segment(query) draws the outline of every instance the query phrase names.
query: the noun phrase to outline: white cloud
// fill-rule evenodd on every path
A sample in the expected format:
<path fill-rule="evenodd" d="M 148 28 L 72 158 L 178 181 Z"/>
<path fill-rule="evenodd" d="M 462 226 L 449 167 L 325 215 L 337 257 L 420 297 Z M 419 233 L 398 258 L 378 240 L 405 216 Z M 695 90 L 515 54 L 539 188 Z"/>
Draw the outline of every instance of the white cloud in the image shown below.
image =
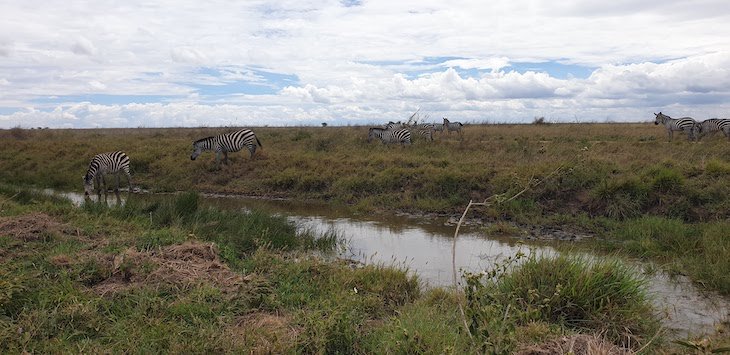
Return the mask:
<path fill-rule="evenodd" d="M 0 21 L 0 86 L 0 127 L 37 121 L 31 114 L 43 118 L 42 126 L 87 125 L 212 125 L 203 115 L 176 113 L 184 107 L 225 119 L 213 122 L 228 124 L 237 118 L 227 113 L 235 111 L 265 122 L 297 123 L 327 119 L 358 122 L 411 112 L 417 106 L 471 120 L 523 119 L 529 122 L 535 114 L 598 120 L 606 119 L 605 109 L 613 110 L 611 115 L 636 119 L 640 111 L 666 107 L 682 111 L 721 115 L 729 101 L 730 71 L 730 13 L 724 1 L 588 1 L 555 2 L 524 0 L 486 2 L 469 0 L 339 1 L 222 1 L 211 4 L 191 1 L 160 1 L 92 2 L 73 0 L 65 2 L 8 1 L 0 6 L 4 21 Z M 261 71 L 297 77 L 298 83 L 276 84 L 283 89 L 274 95 L 220 94 L 211 99 L 193 85 L 221 85 L 239 81 L 275 86 Z M 72 102 L 57 103 L 48 97 L 88 96 L 93 94 L 165 96 L 165 101 L 138 106 L 86 103 L 96 110 L 81 114 Z M 597 68 L 589 77 L 550 76 L 549 71 L 512 72 L 509 65 L 520 62 L 578 64 Z M 33 109 L 11 114 L 2 113 L 25 107 Z M 68 121 L 62 113 L 68 113 L 79 119 Z M 201 72 L 199 68 L 211 68 L 216 74 Z"/>
<path fill-rule="evenodd" d="M 172 60 L 179 63 L 192 64 L 202 64 L 206 63 L 207 59 L 205 55 L 200 51 L 194 48 L 188 47 L 176 47 L 171 50 L 171 56 Z"/>
<path fill-rule="evenodd" d="M 71 47 L 71 51 L 77 55 L 81 55 L 94 56 L 97 52 L 96 48 L 91 41 L 84 37 L 79 37 Z"/>

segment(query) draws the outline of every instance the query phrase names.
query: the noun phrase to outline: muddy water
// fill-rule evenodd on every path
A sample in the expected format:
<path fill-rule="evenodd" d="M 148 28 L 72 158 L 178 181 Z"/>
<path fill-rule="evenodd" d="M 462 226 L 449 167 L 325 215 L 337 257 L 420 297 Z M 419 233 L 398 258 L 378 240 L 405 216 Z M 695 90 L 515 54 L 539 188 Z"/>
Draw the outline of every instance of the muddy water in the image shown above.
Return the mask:
<path fill-rule="evenodd" d="M 286 216 L 300 227 L 322 232 L 334 230 L 347 241 L 339 252 L 339 256 L 364 263 L 376 263 L 406 268 L 417 275 L 430 286 L 449 286 L 453 285 L 452 272 L 452 245 L 454 230 L 445 217 L 420 217 L 353 215 L 348 211 L 321 204 L 303 203 L 281 200 L 269 200 L 224 196 L 209 195 L 204 197 L 204 202 L 221 208 L 243 210 L 257 209 Z M 655 304 L 662 314 L 665 326 L 676 336 L 683 337 L 705 333 L 713 333 L 715 324 L 730 320 L 730 300 L 711 292 L 700 292 L 688 279 L 681 277 L 671 277 L 661 272 L 644 272 L 643 270 L 657 270 L 650 265 L 629 261 L 646 279 Z M 553 255 L 557 253 L 553 247 L 557 243 L 570 243 L 565 241 L 540 242 L 530 241 L 527 245 L 516 239 L 496 239 L 487 236 L 477 227 L 466 226 L 461 229 L 456 248 L 456 269 L 478 272 L 520 251 L 526 254 L 533 253 Z M 63 193 L 67 197 L 79 205 L 83 200 L 83 194 Z M 152 195 L 135 194 L 128 198 L 158 198 Z"/>

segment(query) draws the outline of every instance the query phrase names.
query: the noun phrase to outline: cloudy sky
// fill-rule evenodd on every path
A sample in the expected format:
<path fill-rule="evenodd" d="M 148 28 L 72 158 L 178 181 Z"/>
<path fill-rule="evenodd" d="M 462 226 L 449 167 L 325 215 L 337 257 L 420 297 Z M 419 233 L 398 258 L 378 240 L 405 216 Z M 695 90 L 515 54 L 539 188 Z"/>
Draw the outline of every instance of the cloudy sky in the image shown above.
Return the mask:
<path fill-rule="evenodd" d="M 269 126 L 364 124 L 403 120 L 420 107 L 422 120 L 440 122 L 442 115 L 461 122 L 528 123 L 540 115 L 553 122 L 598 122 L 649 121 L 658 110 L 671 116 L 730 117 L 730 6 L 726 0 L 615 0 L 577 1 L 510 0 L 504 1 L 422 0 L 200 1 L 176 0 L 152 1 L 0 0 L 0 127 L 52 127 Z"/>

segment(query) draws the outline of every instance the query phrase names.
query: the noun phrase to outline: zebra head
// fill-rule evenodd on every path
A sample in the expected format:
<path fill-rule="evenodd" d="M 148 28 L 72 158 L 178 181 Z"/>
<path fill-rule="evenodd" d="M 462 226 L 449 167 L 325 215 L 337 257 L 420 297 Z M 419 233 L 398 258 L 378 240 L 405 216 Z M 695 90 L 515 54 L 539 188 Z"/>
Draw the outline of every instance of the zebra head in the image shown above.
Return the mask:
<path fill-rule="evenodd" d="M 196 141 L 192 143 L 193 146 L 193 150 L 190 158 L 191 160 L 195 160 L 203 151 L 208 140 L 212 139 L 214 137 L 208 137 Z"/>
<path fill-rule="evenodd" d="M 87 173 L 82 177 L 85 197 L 90 195 L 93 194 L 93 187 L 94 189 L 93 180 L 94 176 L 90 175 L 92 174 Z"/>
<path fill-rule="evenodd" d="M 698 122 L 693 124 L 691 131 L 692 136 L 696 138 L 694 139 L 699 139 L 699 138 L 702 134 L 703 128 L 703 124 Z"/>
<path fill-rule="evenodd" d="M 669 119 L 670 117 L 666 115 L 665 115 L 661 112 L 657 113 L 659 114 L 655 113 L 655 125 L 664 124 L 666 119 Z"/>
<path fill-rule="evenodd" d="M 369 143 L 375 138 L 379 138 L 378 134 L 376 133 L 380 131 L 380 130 L 371 127 L 369 130 L 367 141 Z"/>

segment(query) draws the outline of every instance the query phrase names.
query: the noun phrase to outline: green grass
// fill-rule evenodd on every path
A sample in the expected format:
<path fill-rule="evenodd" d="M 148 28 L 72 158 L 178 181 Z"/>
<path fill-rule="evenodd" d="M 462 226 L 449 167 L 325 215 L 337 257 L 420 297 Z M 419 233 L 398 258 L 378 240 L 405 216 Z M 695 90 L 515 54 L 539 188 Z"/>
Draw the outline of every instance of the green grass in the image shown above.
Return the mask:
<path fill-rule="evenodd" d="M 3 217 L 31 215 L 40 212 L 65 225 L 33 235 L 31 241 L 0 234 L 1 292 L 0 341 L 3 352 L 92 352 L 135 348 L 152 352 L 370 352 L 378 346 L 393 352 L 467 352 L 516 348 L 524 333 L 546 328 L 542 333 L 559 334 L 574 326 L 545 317 L 529 324 L 498 322 L 487 326 L 496 336 L 487 342 L 462 344 L 464 333 L 451 311 L 426 301 L 407 274 L 384 267 L 352 272 L 347 266 L 315 261 L 297 254 L 313 250 L 328 250 L 338 243 L 336 233 L 321 235 L 299 230 L 281 218 L 254 211 L 244 214 L 203 207 L 198 193 L 182 193 L 158 203 L 131 199 L 125 206 L 109 208 L 90 203 L 79 210 L 63 199 L 49 197 L 17 186 L 81 191 L 81 178 L 92 155 L 122 149 L 131 157 L 133 183 L 152 192 L 199 191 L 323 201 L 349 206 L 357 213 L 408 211 L 457 215 L 470 200 L 479 201 L 497 194 L 509 197 L 562 166 L 559 172 L 513 201 L 473 212 L 490 222 L 547 225 L 596 234 L 598 241 L 585 247 L 651 259 L 726 295 L 730 294 L 730 249 L 725 233 L 730 216 L 729 145 L 724 139 L 666 142 L 662 131 L 649 124 L 554 124 L 546 125 L 473 125 L 465 128 L 464 140 L 438 134 L 434 143 L 417 142 L 408 148 L 366 142 L 367 127 L 253 128 L 264 146 L 252 161 L 245 153 L 231 153 L 229 164 L 216 171 L 211 152 L 190 161 L 191 141 L 229 128 L 73 130 L 0 130 L 0 202 Z M 252 277 L 251 288 L 239 295 L 217 294 L 209 285 L 133 289 L 114 295 L 113 300 L 90 293 L 87 289 L 120 273 L 154 274 L 154 265 L 123 263 L 118 270 L 111 266 L 112 259 L 130 249 L 149 254 L 188 241 L 216 243 L 222 261 L 235 271 Z M 265 324 L 258 333 L 243 331 L 248 324 Z M 435 319 L 432 325 L 423 324 L 428 317 Z"/>
<path fill-rule="evenodd" d="M 600 334 L 614 343 L 627 347 L 635 347 L 646 343 L 659 329 L 658 316 L 651 305 L 643 280 L 636 278 L 637 272 L 615 260 L 607 261 L 589 260 L 583 257 L 561 255 L 557 257 L 536 256 L 532 255 L 516 266 L 519 256 L 495 267 L 491 272 L 468 275 L 467 308 L 471 331 L 484 342 L 484 351 L 514 351 L 514 330 L 517 326 L 537 322 L 555 324 L 585 333 Z"/>
<path fill-rule="evenodd" d="M 338 237 L 331 232 L 321 235 L 297 230 L 285 220 L 260 213 L 235 213 L 203 207 L 196 193 L 182 193 L 155 202 L 133 201 L 121 207 L 105 208 L 92 204 L 78 208 L 65 201 L 5 185 L 0 188 L 0 225 L 9 228 L 8 221 L 16 221 L 14 234 L 0 233 L 0 353 L 123 352 L 133 349 L 140 352 L 341 353 L 463 353 L 508 352 L 579 332 L 601 334 L 618 344 L 631 337 L 633 346 L 642 346 L 653 333 L 656 319 L 649 311 L 641 282 L 630 276 L 633 272 L 616 262 L 591 262 L 576 258 L 530 259 L 514 271 L 506 267 L 492 274 L 493 279 L 470 278 L 467 312 L 475 338 L 468 337 L 458 310 L 459 294 L 447 289 L 424 290 L 417 278 L 406 271 L 380 265 L 352 266 L 349 262 L 315 257 L 308 250 L 328 251 L 337 245 Z M 204 262 L 196 272 L 213 273 L 202 279 L 191 278 L 186 265 L 202 262 L 195 255 L 163 252 L 186 245 L 198 245 L 194 252 L 204 254 L 212 240 L 223 264 Z M 722 242 L 724 229 L 709 226 L 699 233 L 709 243 Z M 224 282 L 238 277 L 242 280 L 233 287 Z M 707 260 L 722 264 L 720 253 Z M 655 349 L 676 349 L 659 342 Z M 222 279 L 215 276 L 220 270 L 227 272 Z"/>

